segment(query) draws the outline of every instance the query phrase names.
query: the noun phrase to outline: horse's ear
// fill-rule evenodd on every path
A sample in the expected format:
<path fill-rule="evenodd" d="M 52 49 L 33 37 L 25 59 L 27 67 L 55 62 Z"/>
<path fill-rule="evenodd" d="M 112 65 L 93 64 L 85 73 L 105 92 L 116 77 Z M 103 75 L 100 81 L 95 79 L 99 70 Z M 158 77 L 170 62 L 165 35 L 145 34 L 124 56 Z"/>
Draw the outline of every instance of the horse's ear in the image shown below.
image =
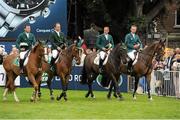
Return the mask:
<path fill-rule="evenodd" d="M 165 39 L 161 42 L 166 43 L 166 39 Z"/>
<path fill-rule="evenodd" d="M 162 41 L 162 39 L 160 39 L 159 42 L 160 44 Z"/>

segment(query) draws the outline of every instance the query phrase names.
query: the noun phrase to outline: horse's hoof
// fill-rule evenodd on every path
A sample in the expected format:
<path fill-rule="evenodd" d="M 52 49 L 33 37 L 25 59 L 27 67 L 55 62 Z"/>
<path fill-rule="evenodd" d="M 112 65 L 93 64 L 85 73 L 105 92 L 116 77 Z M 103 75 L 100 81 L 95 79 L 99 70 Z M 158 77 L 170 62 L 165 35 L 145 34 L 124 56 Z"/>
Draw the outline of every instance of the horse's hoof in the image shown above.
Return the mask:
<path fill-rule="evenodd" d="M 133 97 L 133 100 L 137 100 L 137 98 L 135 97 Z"/>
<path fill-rule="evenodd" d="M 16 101 L 15 99 L 16 103 L 17 103 L 21 102 L 20 101 L 18 98 Z"/>
<path fill-rule="evenodd" d="M 34 100 L 32 99 L 30 99 L 30 102 L 34 102 Z"/>
<path fill-rule="evenodd" d="M 151 101 L 153 101 L 153 98 L 151 97 L 148 99 Z"/>
<path fill-rule="evenodd" d="M 89 94 L 87 94 L 86 93 L 85 98 L 88 98 L 89 96 Z"/>
<path fill-rule="evenodd" d="M 55 97 L 54 99 L 53 95 L 50 99 L 53 101 L 54 101 Z"/>
<path fill-rule="evenodd" d="M 60 101 L 60 97 L 57 96 L 56 100 L 59 101 Z"/>
<path fill-rule="evenodd" d="M 3 97 L 3 101 L 7 101 L 7 97 Z"/>
<path fill-rule="evenodd" d="M 110 100 L 112 98 L 110 96 L 106 96 L 108 97 L 106 98 Z"/>
<path fill-rule="evenodd" d="M 118 98 L 117 94 L 113 94 L 114 97 L 117 98 Z"/>
<path fill-rule="evenodd" d="M 93 94 L 93 96 L 90 97 L 94 99 L 96 98 Z"/>
<path fill-rule="evenodd" d="M 36 102 L 37 100 L 35 98 L 31 97 L 30 100 L 30 102 Z"/>
<path fill-rule="evenodd" d="M 63 99 L 66 101 L 69 99 L 65 98 Z"/>

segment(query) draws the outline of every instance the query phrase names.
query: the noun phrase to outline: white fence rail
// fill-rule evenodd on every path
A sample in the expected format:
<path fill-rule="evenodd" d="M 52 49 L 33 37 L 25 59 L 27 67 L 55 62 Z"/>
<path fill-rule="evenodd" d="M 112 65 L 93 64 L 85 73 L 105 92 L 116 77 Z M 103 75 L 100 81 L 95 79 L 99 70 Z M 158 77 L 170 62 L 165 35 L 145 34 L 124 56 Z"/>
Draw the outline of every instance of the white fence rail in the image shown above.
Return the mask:
<path fill-rule="evenodd" d="M 165 70 L 167 71 L 161 70 L 157 70 L 159 71 L 153 71 L 151 77 L 151 94 L 162 96 L 173 96 L 179 98 L 180 98 L 180 71 L 171 71 Z M 138 93 L 142 94 L 143 93 L 147 93 L 147 82 L 145 78 L 143 76 L 139 81 L 139 86 L 137 92 Z M 134 90 L 134 78 L 129 77 L 131 78 L 128 79 L 129 83 L 128 81 L 129 88 L 128 86 L 130 92 Z"/>

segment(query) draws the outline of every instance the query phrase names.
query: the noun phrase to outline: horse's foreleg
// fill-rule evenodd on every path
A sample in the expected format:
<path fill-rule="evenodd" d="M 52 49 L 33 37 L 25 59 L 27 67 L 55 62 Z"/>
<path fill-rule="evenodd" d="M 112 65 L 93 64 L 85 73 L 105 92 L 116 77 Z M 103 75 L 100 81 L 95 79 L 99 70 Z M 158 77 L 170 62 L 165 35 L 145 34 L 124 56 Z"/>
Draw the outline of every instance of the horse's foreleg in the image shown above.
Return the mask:
<path fill-rule="evenodd" d="M 68 87 L 68 82 L 69 78 L 68 80 L 69 76 L 67 76 L 66 79 L 64 75 L 63 75 L 61 75 L 60 79 L 61 77 L 62 89 L 63 90 L 59 97 L 57 97 L 58 102 L 60 100 L 61 100 L 62 97 L 64 97 L 64 100 L 67 101 L 67 94 L 66 94 Z"/>
<path fill-rule="evenodd" d="M 14 88 L 13 93 L 15 101 L 18 102 L 19 102 L 19 100 L 16 94 L 15 87 Z M 16 79 L 17 75 L 13 74 L 13 81 Z M 14 83 L 13 84 L 14 86 Z"/>
<path fill-rule="evenodd" d="M 148 96 L 149 99 L 152 100 L 152 97 L 150 93 L 150 85 L 151 79 L 151 75 L 147 75 L 146 77 L 147 81 L 147 84 Z"/>
<path fill-rule="evenodd" d="M 40 81 L 38 92 L 38 97 L 40 98 L 42 94 L 41 93 L 41 83 Z"/>
<path fill-rule="evenodd" d="M 38 85 L 38 89 L 37 96 L 39 99 L 41 96 L 41 91 L 40 90 L 42 77 L 42 72 L 39 72 L 36 77 L 36 81 Z"/>
<path fill-rule="evenodd" d="M 111 75 L 112 77 L 112 81 L 113 79 L 112 83 L 114 84 L 114 96 L 121 100 L 123 100 L 123 98 L 121 94 L 119 89 L 118 82 L 115 76 L 113 74 Z"/>
<path fill-rule="evenodd" d="M 135 96 L 138 86 L 139 81 L 139 77 L 135 77 L 135 82 L 133 95 L 133 99 L 136 100 L 136 96 Z"/>
<path fill-rule="evenodd" d="M 92 87 L 93 81 L 92 79 L 88 78 L 88 84 L 87 82 L 88 86 L 88 91 L 85 96 L 86 98 L 90 97 L 88 96 L 91 95 L 91 98 L 95 98 L 95 95 L 94 95 Z"/>
<path fill-rule="evenodd" d="M 47 83 L 50 93 L 50 99 L 53 100 L 54 100 L 53 90 L 51 86 L 51 80 L 53 79 L 53 75 L 49 74 L 48 77 Z"/>
<path fill-rule="evenodd" d="M 33 84 L 34 90 L 33 97 L 32 95 L 31 101 L 34 101 L 35 102 L 38 95 L 38 90 L 39 86 L 38 88 L 39 85 L 37 83 L 33 74 L 29 73 L 28 76 L 28 78 L 31 82 Z"/>
<path fill-rule="evenodd" d="M 92 83 L 88 85 L 89 87 L 90 92 L 91 96 L 91 98 L 95 98 L 95 95 L 94 95 L 92 87 Z"/>
<path fill-rule="evenodd" d="M 8 86 L 9 79 L 8 78 L 8 73 L 6 76 L 6 82 L 5 89 L 3 95 L 3 101 L 6 101 L 7 99 Z"/>
<path fill-rule="evenodd" d="M 3 101 L 6 101 L 7 100 L 7 96 L 8 88 L 5 88 L 3 95 Z"/>
<path fill-rule="evenodd" d="M 109 100 L 111 98 L 112 90 L 112 89 L 114 86 L 113 82 L 111 82 L 109 90 L 107 97 Z"/>
<path fill-rule="evenodd" d="M 16 102 L 19 102 L 19 100 L 16 94 L 16 93 L 15 89 L 13 92 L 14 98 Z"/>

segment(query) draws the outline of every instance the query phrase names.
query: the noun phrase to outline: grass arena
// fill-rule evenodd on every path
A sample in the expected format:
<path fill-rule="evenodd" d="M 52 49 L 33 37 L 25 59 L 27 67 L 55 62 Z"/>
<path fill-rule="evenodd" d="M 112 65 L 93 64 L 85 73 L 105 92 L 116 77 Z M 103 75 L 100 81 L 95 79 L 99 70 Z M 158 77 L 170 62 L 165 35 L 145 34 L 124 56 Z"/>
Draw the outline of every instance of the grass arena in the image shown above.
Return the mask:
<path fill-rule="evenodd" d="M 137 95 L 137 100 L 132 100 L 132 93 L 123 93 L 124 99 L 123 101 L 119 101 L 119 100 L 113 97 L 110 100 L 106 98 L 107 91 L 95 91 L 94 93 L 96 97 L 95 99 L 91 98 L 85 98 L 86 91 L 82 91 L 72 90 L 68 91 L 68 101 L 60 100 L 62 101 L 51 101 L 49 95 L 49 90 L 44 88 L 42 90 L 42 96 L 40 100 L 36 103 L 30 102 L 30 97 L 32 93 L 32 88 L 17 88 L 17 95 L 19 96 L 20 102 L 18 103 L 14 102 L 13 94 L 8 95 L 8 101 L 0 101 L 0 107 L 1 105 L 0 114 L 0 118 L 3 119 L 124 119 L 122 118 L 131 119 L 170 119 L 176 119 L 180 118 L 180 102 L 174 98 L 168 97 L 161 97 L 153 96 L 153 100 L 151 101 L 147 99 L 147 95 Z M 59 94 L 59 90 L 55 90 L 53 95 L 57 96 Z M 1 88 L 0 93 L 2 95 L 4 90 L 5 89 Z"/>

